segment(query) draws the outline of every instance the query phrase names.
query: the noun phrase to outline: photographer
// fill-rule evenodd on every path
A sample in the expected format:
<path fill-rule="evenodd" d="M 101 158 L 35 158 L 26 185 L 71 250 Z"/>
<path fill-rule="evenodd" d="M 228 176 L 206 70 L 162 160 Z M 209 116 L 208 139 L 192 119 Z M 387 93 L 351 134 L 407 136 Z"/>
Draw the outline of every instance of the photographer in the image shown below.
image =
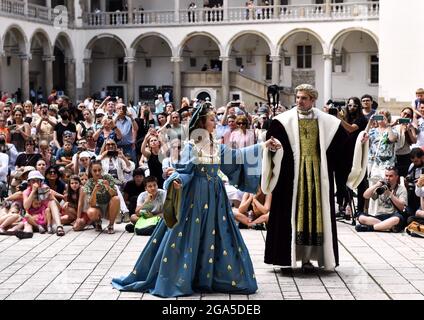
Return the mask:
<path fill-rule="evenodd" d="M 51 116 L 47 113 L 49 108 L 47 104 L 42 104 L 40 110 L 40 118 L 37 123 L 36 126 L 36 131 L 40 140 L 46 140 L 50 143 L 53 139 L 53 134 L 55 126 L 56 128 L 57 121 L 55 117 Z"/>
<path fill-rule="evenodd" d="M 408 208 L 410 212 L 416 212 L 420 205 L 420 198 L 415 194 L 416 185 L 417 181 L 420 177 L 424 168 L 424 151 L 420 148 L 415 148 L 411 150 L 410 155 L 411 164 L 409 168 L 405 177 L 405 186 L 408 192 Z"/>
<path fill-rule="evenodd" d="M 407 191 L 405 187 L 399 184 L 399 177 L 397 169 L 394 167 L 388 167 L 385 172 L 385 180 L 380 181 L 366 190 L 364 194 L 364 198 L 376 201 L 376 211 L 373 215 L 361 213 L 358 218 L 359 223 L 355 228 L 357 232 L 378 231 L 390 231 L 399 232 L 406 221 L 402 214 L 405 210 L 407 206 Z"/>

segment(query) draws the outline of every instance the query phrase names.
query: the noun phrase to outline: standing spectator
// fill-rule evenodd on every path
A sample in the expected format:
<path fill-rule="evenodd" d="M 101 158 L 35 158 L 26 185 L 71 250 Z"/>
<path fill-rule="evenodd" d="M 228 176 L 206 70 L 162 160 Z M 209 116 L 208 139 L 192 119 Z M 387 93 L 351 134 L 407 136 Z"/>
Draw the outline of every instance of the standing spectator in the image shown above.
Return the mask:
<path fill-rule="evenodd" d="M 195 20 L 195 10 L 197 7 L 195 3 L 194 2 L 190 2 L 189 6 L 188 7 L 188 20 L 189 22 L 193 22 L 194 24 Z"/>
<path fill-rule="evenodd" d="M 14 125 L 10 126 L 10 139 L 11 143 L 15 146 L 18 152 L 23 152 L 25 148 L 25 141 L 29 139 L 31 135 L 31 129 L 29 124 L 24 121 L 24 112 L 22 106 L 15 106 L 13 114 Z"/>
<path fill-rule="evenodd" d="M 366 94 L 361 97 L 361 100 L 363 109 L 363 113 L 367 120 L 371 120 L 369 119 L 374 115 L 376 111 L 372 108 L 373 103 L 373 99 L 371 95 Z"/>
<path fill-rule="evenodd" d="M 4 143 L 10 143 L 10 131 L 9 127 L 6 127 L 6 121 L 2 114 L 1 116 L 0 114 L 0 134 L 5 137 L 4 141 L 6 142 Z"/>
<path fill-rule="evenodd" d="M 61 148 L 63 146 L 64 140 L 64 136 L 65 132 L 71 132 L 73 137 L 76 137 L 76 125 L 70 121 L 70 114 L 68 109 L 66 108 L 60 110 L 59 114 L 61 118 L 61 121 L 56 124 L 53 134 L 53 142 L 57 148 Z"/>
<path fill-rule="evenodd" d="M 236 117 L 236 123 L 239 128 L 233 131 L 230 136 L 229 142 L 232 148 L 237 149 L 247 147 L 255 144 L 255 136 L 254 131 L 249 129 L 249 123 L 247 117 L 242 115 Z"/>
<path fill-rule="evenodd" d="M 141 147 L 141 153 L 147 160 L 150 175 L 155 176 L 158 180 L 158 186 L 162 189 L 164 181 L 163 176 L 162 165 L 159 159 L 161 152 L 161 148 L 163 144 L 161 140 L 160 135 L 154 130 L 150 130 L 146 136 Z"/>
<path fill-rule="evenodd" d="M 23 105 L 25 115 L 24 117 L 24 121 L 29 124 L 31 125 L 32 122 L 35 117 L 37 117 L 37 116 L 33 111 L 33 106 L 32 102 L 28 100 Z"/>
<path fill-rule="evenodd" d="M 55 165 L 56 161 L 56 157 L 52 154 L 52 150 L 47 141 L 45 140 L 41 140 L 39 144 L 39 150 L 41 154 L 42 159 L 45 161 L 47 167 L 49 167 Z"/>
<path fill-rule="evenodd" d="M 402 110 L 400 116 L 403 119 L 409 119 L 410 123 L 400 123 L 398 119 L 395 123 L 396 125 L 396 131 L 399 132 L 399 147 L 396 151 L 396 161 L 399 175 L 404 177 L 408 174 L 408 169 L 411 163 L 410 159 L 411 145 L 414 145 L 417 141 L 417 137 L 416 130 L 413 123 L 414 113 L 412 108 L 408 107 Z"/>
<path fill-rule="evenodd" d="M 50 143 L 53 139 L 53 134 L 55 126 L 56 128 L 57 121 L 55 117 L 49 115 L 48 112 L 49 108 L 47 104 L 42 104 L 40 110 L 41 115 L 36 125 L 36 131 L 38 136 L 40 140 L 46 140 Z"/>
<path fill-rule="evenodd" d="M 424 103 L 424 89 L 422 88 L 420 88 L 416 90 L 416 98 L 413 103 L 412 107 L 415 107 L 415 109 L 418 109 L 420 104 L 423 103 Z"/>
<path fill-rule="evenodd" d="M 417 142 L 411 146 L 414 147 L 424 147 L 424 102 L 421 102 L 418 106 L 417 125 Z"/>
<path fill-rule="evenodd" d="M 139 111 L 139 117 L 135 119 L 138 128 L 136 138 L 136 151 L 140 150 L 143 140 L 150 128 L 155 126 L 155 122 L 153 116 L 153 115 L 148 104 L 144 103 L 141 107 Z M 161 115 L 158 115 L 158 120 L 160 116 Z M 166 116 L 165 118 L 165 123 L 166 121 Z"/>
<path fill-rule="evenodd" d="M 102 127 L 101 127 L 94 133 L 93 138 L 95 142 L 96 140 L 96 154 L 99 154 L 105 140 L 110 139 L 114 140 L 115 142 L 119 141 L 122 137 L 120 130 L 116 127 L 114 122 L 112 116 L 108 116 L 103 119 L 102 123 Z"/>
<path fill-rule="evenodd" d="M 155 101 L 155 113 L 156 115 L 160 113 L 164 112 L 165 106 L 166 105 L 164 100 L 162 94 L 158 94 L 158 98 Z"/>
<path fill-rule="evenodd" d="M 92 112 L 86 109 L 82 111 L 83 117 L 84 120 L 79 122 L 76 127 L 78 140 L 86 137 L 87 131 L 91 129 L 94 130 L 94 120 Z"/>
<path fill-rule="evenodd" d="M 133 161 L 136 162 L 137 160 L 135 149 L 136 136 L 138 130 L 138 126 L 135 120 L 133 119 L 132 114 L 128 115 L 127 110 L 127 106 L 123 104 L 117 104 L 116 110 L 118 114 L 114 122 L 116 127 L 120 131 L 121 135 L 121 139 L 118 141 L 118 145 L 122 150 L 124 154 L 130 154 Z"/>
<path fill-rule="evenodd" d="M 225 130 L 225 131 L 222 137 L 222 142 L 220 143 L 227 145 L 227 146 L 231 146 L 230 138 L 231 138 L 232 133 L 236 131 L 238 128 L 238 126 L 236 120 L 237 117 L 234 115 L 228 115 L 227 118 L 226 125 L 223 125 L 228 127 L 228 130 Z"/>

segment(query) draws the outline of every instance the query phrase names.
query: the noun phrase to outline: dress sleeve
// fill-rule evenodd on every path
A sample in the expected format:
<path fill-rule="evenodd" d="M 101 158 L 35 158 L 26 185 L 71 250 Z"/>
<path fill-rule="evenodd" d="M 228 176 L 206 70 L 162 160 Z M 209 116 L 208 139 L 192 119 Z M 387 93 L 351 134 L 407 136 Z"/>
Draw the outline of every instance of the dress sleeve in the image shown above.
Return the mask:
<path fill-rule="evenodd" d="M 181 155 L 181 159 L 175 166 L 176 171 L 167 178 L 164 183 L 164 189 L 167 190 L 170 184 L 175 180 L 179 180 L 182 184 L 183 188 L 190 182 L 193 176 L 194 166 L 195 160 L 193 157 L 192 147 L 191 143 L 187 143 L 183 150 Z"/>
<path fill-rule="evenodd" d="M 260 184 L 262 161 L 262 144 L 256 144 L 245 148 L 237 149 L 232 149 L 225 145 L 221 145 L 221 170 L 228 178 L 230 184 L 242 191 L 252 193 L 256 193 L 257 190 Z"/>

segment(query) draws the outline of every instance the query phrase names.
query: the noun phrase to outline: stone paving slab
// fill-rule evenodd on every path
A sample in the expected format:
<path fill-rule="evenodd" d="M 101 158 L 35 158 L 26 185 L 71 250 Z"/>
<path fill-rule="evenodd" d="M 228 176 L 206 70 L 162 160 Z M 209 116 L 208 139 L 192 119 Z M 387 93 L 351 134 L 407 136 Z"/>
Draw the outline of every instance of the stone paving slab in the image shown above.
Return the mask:
<path fill-rule="evenodd" d="M 353 227 L 345 224 L 338 224 L 340 265 L 335 272 L 318 271 L 311 275 L 305 275 L 296 269 L 282 273 L 279 266 L 266 265 L 263 261 L 266 231 L 242 230 L 242 234 L 250 251 L 259 288 L 256 294 L 246 296 L 241 295 L 197 293 L 189 297 L 181 297 L 176 300 L 354 300 L 424 300 L 424 239 L 411 238 L 405 234 L 377 233 L 356 233 Z M 32 239 L 20 240 L 12 236 L 0 236 L 0 300 L 121 300 L 154 300 L 163 299 L 146 293 L 122 292 L 113 289 L 110 284 L 112 278 L 129 273 L 144 246 L 148 242 L 148 237 L 135 236 L 124 231 L 124 225 L 117 225 L 115 235 L 100 234 L 92 230 L 77 233 L 65 226 L 66 237 L 35 234 Z"/>

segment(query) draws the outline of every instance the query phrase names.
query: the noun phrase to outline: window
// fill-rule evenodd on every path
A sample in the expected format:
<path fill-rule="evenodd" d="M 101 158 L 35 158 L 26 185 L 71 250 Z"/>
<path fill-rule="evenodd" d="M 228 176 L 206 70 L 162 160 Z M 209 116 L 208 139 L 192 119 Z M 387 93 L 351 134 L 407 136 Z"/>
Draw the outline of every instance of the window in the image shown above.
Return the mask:
<path fill-rule="evenodd" d="M 347 54 L 343 47 L 341 50 L 342 51 L 333 50 L 333 72 L 339 73 L 344 72 L 346 72 L 346 68 Z"/>
<path fill-rule="evenodd" d="M 272 61 L 270 57 L 270 55 L 266 55 L 266 80 L 272 80 Z"/>
<path fill-rule="evenodd" d="M 379 82 L 379 59 L 378 55 L 371 55 L 370 58 L 370 84 L 378 84 Z"/>
<path fill-rule="evenodd" d="M 239 67 L 243 65 L 243 61 L 241 57 L 237 57 L 235 58 L 236 66 L 237 66 Z"/>
<path fill-rule="evenodd" d="M 197 59 L 195 58 L 190 58 L 190 67 L 196 67 L 197 65 Z"/>
<path fill-rule="evenodd" d="M 146 68 L 151 68 L 152 64 L 152 60 L 150 58 L 146 58 L 145 60 Z"/>
<path fill-rule="evenodd" d="M 300 69 L 308 69 L 312 68 L 312 46 L 310 45 L 304 45 L 300 46 L 297 46 L 297 68 Z"/>
<path fill-rule="evenodd" d="M 126 82 L 127 80 L 127 65 L 124 61 L 124 58 L 123 57 L 117 59 L 117 81 L 120 82 Z"/>

